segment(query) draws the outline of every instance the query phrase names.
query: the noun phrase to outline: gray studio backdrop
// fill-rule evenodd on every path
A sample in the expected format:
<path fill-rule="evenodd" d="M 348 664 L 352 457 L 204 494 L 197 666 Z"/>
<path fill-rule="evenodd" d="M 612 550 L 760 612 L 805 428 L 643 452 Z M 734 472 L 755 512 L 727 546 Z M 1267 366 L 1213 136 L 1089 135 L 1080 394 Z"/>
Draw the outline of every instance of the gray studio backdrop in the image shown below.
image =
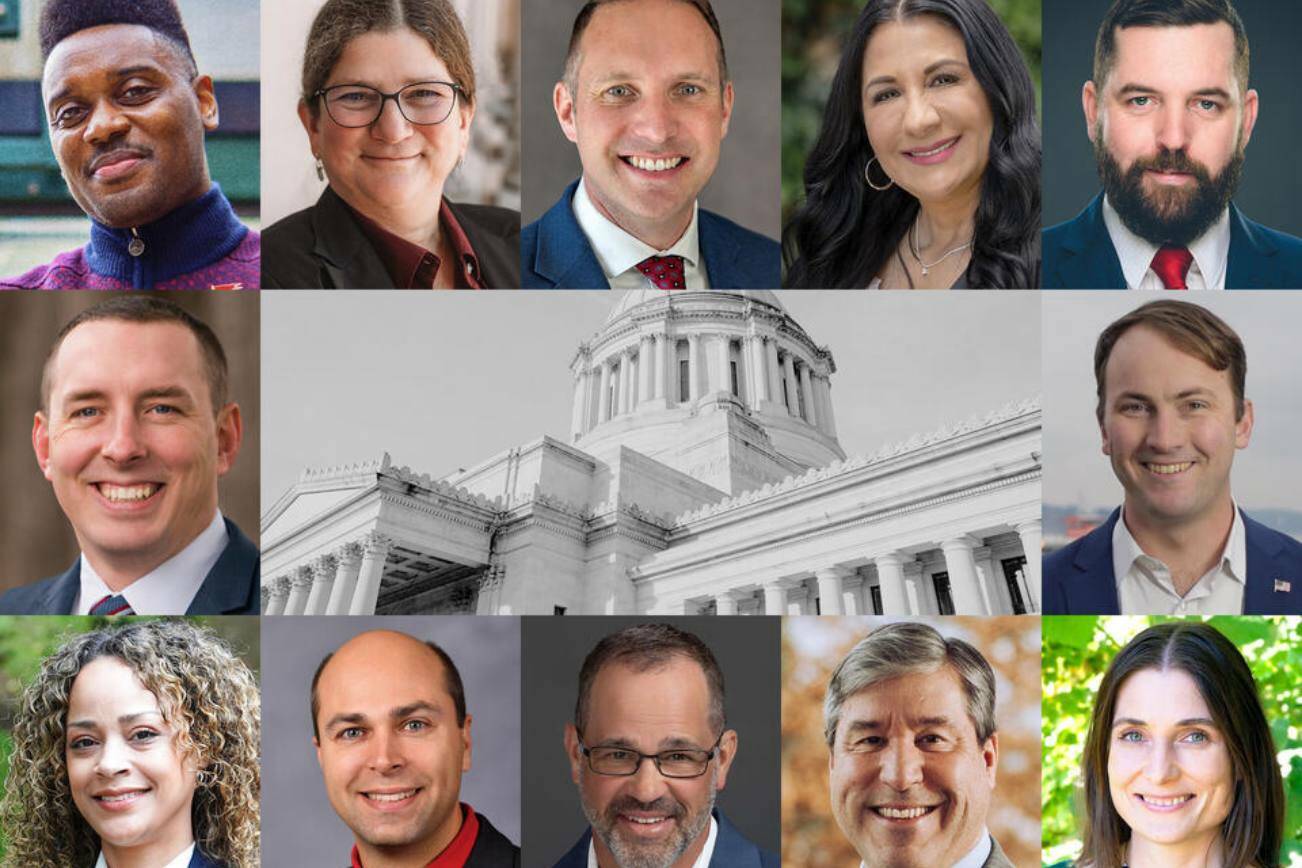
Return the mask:
<path fill-rule="evenodd" d="M 724 791 L 719 793 L 716 804 L 744 836 L 772 852 L 780 851 L 780 619 L 772 617 L 728 618 L 706 617 L 536 617 L 523 618 L 524 681 L 529 687 L 524 696 L 525 866 L 551 866 L 572 847 L 587 827 L 563 745 L 564 726 L 572 720 L 579 673 L 584 658 L 601 638 L 629 625 L 651 621 L 669 623 L 696 634 L 711 648 L 725 676 L 727 724 L 738 732 L 738 751 Z"/>
<path fill-rule="evenodd" d="M 717 0 L 712 4 L 719 20 L 735 92 L 733 115 L 714 176 L 700 196 L 700 205 L 776 240 L 780 232 L 779 162 L 780 158 L 780 0 Z M 575 145 L 565 138 L 555 117 L 552 100 L 553 86 L 560 79 L 574 17 L 583 4 L 580 0 L 531 0 L 524 4 L 523 21 L 522 134 L 523 163 L 522 223 L 533 222 L 555 203 L 566 185 L 580 176 L 581 168 Z"/>
<path fill-rule="evenodd" d="M 1247 147 L 1242 185 L 1234 200 L 1248 218 L 1292 234 L 1302 234 L 1302 212 L 1296 205 L 1302 194 L 1302 173 L 1296 172 L 1296 143 L 1302 131 L 1302 102 L 1298 101 L 1296 76 L 1298 34 L 1302 32 L 1302 2 L 1274 0 L 1233 0 L 1248 34 L 1251 56 L 1250 86 L 1259 92 L 1259 112 L 1255 130 Z M 1093 152 L 1087 136 L 1080 96 L 1083 83 L 1092 77 L 1093 50 L 1098 28 L 1111 0 L 1058 0 L 1044 3 L 1042 27 L 1045 63 L 1043 73 L 1043 222 L 1046 227 L 1075 217 L 1100 190 Z"/>
<path fill-rule="evenodd" d="M 429 616 L 421 617 L 358 617 L 264 618 L 262 630 L 263 735 L 262 848 L 264 868 L 345 865 L 354 839 L 328 802 L 313 746 L 309 706 L 310 681 L 321 659 L 355 635 L 373 629 L 395 630 L 438 643 L 454 661 L 463 679 L 468 713 L 473 716 L 472 770 L 463 777 L 460 799 L 472 806 L 515 843 L 520 841 L 520 629 L 517 617 Z"/>
<path fill-rule="evenodd" d="M 73 531 L 36 462 L 31 442 L 33 416 L 39 405 L 41 372 L 50 346 L 65 323 L 82 310 L 109 297 L 107 293 L 95 291 L 0 292 L 0 476 L 10 493 L 0 505 L 0 590 L 29 583 L 66 570 L 80 552 Z M 260 301 L 256 292 L 169 292 L 163 294 L 208 324 L 222 343 L 229 363 L 231 399 L 241 406 L 245 437 L 233 469 L 219 482 L 220 510 L 256 543 L 259 537 L 260 385 L 259 369 Z"/>

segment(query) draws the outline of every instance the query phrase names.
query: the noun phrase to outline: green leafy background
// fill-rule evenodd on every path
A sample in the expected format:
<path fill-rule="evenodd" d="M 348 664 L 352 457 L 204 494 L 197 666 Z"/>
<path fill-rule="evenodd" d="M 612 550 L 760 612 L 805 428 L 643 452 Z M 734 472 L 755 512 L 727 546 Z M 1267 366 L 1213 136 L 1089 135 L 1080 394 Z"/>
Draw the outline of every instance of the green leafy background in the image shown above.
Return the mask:
<path fill-rule="evenodd" d="M 784 222 L 803 195 L 802 176 L 805 158 L 816 137 L 828 91 L 838 63 L 845 39 L 864 4 L 862 0 L 782 0 L 782 202 Z M 1038 114 L 1041 74 L 1041 0 L 990 0 L 990 5 L 995 9 L 1021 49 L 1036 87 Z"/>
<path fill-rule="evenodd" d="M 1077 856 L 1081 848 L 1077 795 L 1081 786 L 1080 763 L 1095 694 L 1107 665 L 1126 642 L 1152 623 L 1181 619 L 1161 617 L 1116 617 L 1048 616 L 1043 619 L 1042 698 L 1042 820 L 1043 858 L 1047 864 Z M 1204 618 L 1239 647 L 1253 672 L 1272 731 L 1284 780 L 1287 809 L 1281 864 L 1302 867 L 1302 714 L 1302 618 L 1214 617 Z"/>

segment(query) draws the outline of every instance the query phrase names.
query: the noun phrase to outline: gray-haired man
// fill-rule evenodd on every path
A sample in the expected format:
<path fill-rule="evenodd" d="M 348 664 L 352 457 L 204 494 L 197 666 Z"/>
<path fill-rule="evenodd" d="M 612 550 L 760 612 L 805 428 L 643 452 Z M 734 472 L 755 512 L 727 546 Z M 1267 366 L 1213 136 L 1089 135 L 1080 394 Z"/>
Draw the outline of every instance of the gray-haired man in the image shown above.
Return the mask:
<path fill-rule="evenodd" d="M 830 751 L 830 793 L 835 819 L 868 868 L 875 866 L 943 868 L 1013 868 L 985 825 L 996 776 L 998 744 L 994 718 L 995 687 L 992 669 L 977 650 L 962 640 L 946 639 L 932 627 L 911 622 L 883 626 L 858 643 L 834 671 L 825 696 L 825 733 Z"/>

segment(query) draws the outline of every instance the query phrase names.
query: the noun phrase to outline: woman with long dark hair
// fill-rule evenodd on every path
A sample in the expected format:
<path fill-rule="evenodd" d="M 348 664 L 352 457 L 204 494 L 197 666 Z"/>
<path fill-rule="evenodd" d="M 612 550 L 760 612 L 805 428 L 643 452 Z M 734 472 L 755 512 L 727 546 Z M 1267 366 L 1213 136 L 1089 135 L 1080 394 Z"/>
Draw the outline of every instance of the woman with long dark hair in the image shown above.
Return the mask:
<path fill-rule="evenodd" d="M 784 229 L 785 286 L 808 288 L 1037 288 L 1039 281 L 1040 192 L 1041 153 L 1032 80 L 1016 44 L 986 0 L 869 0 L 846 44 L 832 85 L 818 138 L 806 161 L 804 175 L 806 197 Z"/>

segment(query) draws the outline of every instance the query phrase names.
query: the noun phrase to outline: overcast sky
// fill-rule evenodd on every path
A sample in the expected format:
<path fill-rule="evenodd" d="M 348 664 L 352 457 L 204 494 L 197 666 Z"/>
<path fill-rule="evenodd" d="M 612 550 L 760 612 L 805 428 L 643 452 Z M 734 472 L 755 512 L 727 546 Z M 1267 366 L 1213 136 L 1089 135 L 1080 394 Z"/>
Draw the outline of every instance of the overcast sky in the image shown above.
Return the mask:
<path fill-rule="evenodd" d="M 547 434 L 568 443 L 574 385 L 568 368 L 579 343 L 599 329 L 616 298 L 613 292 L 545 291 L 457 292 L 264 292 L 262 311 L 263 418 L 262 499 L 264 511 L 294 482 L 303 468 L 378 459 L 387 449 L 395 463 L 441 477 Z M 882 446 L 1040 393 L 1039 292 L 871 293 L 844 291 L 783 291 L 780 300 L 816 343 L 831 348 L 838 369 L 830 380 L 839 439 L 848 455 L 869 453 Z"/>
<path fill-rule="evenodd" d="M 1233 469 L 1233 492 L 1240 505 L 1250 512 L 1254 508 L 1302 508 L 1297 482 L 1302 478 L 1302 457 L 1297 449 L 1302 419 L 1302 294 L 1282 291 L 1189 292 L 1187 300 L 1206 305 L 1236 330 L 1245 343 L 1248 365 L 1246 396 L 1254 402 L 1255 426 L 1249 447 L 1236 454 Z M 1044 503 L 1109 509 L 1122 501 L 1122 490 L 1102 449 L 1095 414 L 1096 394 L 1093 373 L 1093 349 L 1099 333 L 1113 320 L 1157 295 L 1120 292 L 1043 292 L 1044 349 Z"/>

